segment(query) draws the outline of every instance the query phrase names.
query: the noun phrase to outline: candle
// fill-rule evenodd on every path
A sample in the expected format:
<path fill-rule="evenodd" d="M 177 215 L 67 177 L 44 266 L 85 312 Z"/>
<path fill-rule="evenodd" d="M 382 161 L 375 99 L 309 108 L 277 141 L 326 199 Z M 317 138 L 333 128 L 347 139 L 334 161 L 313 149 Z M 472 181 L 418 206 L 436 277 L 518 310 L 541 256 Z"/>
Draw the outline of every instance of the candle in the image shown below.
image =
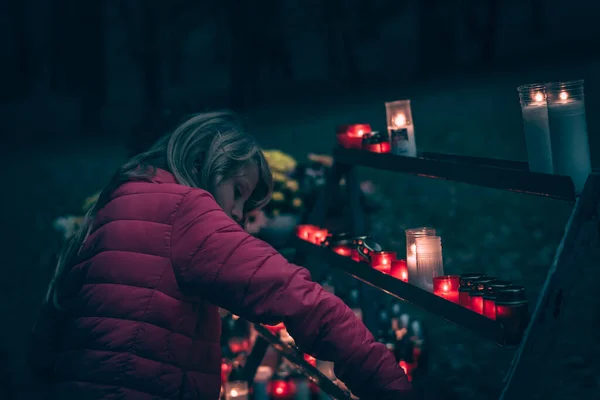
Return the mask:
<path fill-rule="evenodd" d="M 408 282 L 414 285 L 418 284 L 417 266 L 416 249 L 416 243 L 415 241 L 417 237 L 426 236 L 435 236 L 436 232 L 434 228 L 422 227 L 417 228 L 413 228 L 405 230 L 406 240 L 406 257 L 408 276 Z"/>
<path fill-rule="evenodd" d="M 363 260 L 359 254 L 357 249 L 356 248 L 352 248 L 351 251 L 351 259 L 354 261 L 359 262 L 363 261 Z"/>
<path fill-rule="evenodd" d="M 433 286 L 434 294 L 444 298 L 455 303 L 459 303 L 459 291 L 458 293 L 460 277 L 451 275 L 447 275 L 445 276 L 438 276 L 433 278 Z"/>
<path fill-rule="evenodd" d="M 387 122 L 387 127 L 389 136 L 392 140 L 392 150 L 393 154 L 416 157 L 416 146 L 413 121 L 411 111 L 410 100 L 398 100 L 400 101 L 385 102 Z"/>
<path fill-rule="evenodd" d="M 228 344 L 229 348 L 233 355 L 234 354 L 245 353 L 249 351 L 250 346 L 250 342 L 248 338 L 236 337 L 230 337 L 228 340 Z"/>
<path fill-rule="evenodd" d="M 406 260 L 393 260 L 392 263 L 391 268 L 390 275 L 404 282 L 408 282 L 408 273 L 407 264 Z"/>
<path fill-rule="evenodd" d="M 340 234 L 336 235 L 332 235 L 328 236 L 323 245 L 330 248 L 333 251 L 343 256 L 351 256 L 353 243 L 352 239 L 349 235 L 345 234 Z"/>
<path fill-rule="evenodd" d="M 225 358 L 223 358 L 221 362 L 221 380 L 222 382 L 226 382 L 230 371 L 231 371 L 231 366 L 229 365 L 229 361 Z"/>
<path fill-rule="evenodd" d="M 337 135 L 337 140 L 340 145 L 345 148 L 356 148 L 360 149 L 362 146 L 362 139 L 365 134 L 371 133 L 371 128 L 369 124 L 353 124 L 349 125 L 345 125 L 339 126 L 336 130 Z"/>
<path fill-rule="evenodd" d="M 417 278 L 417 286 L 432 293 L 433 291 L 433 276 L 443 276 L 443 268 L 442 247 L 441 238 L 438 236 L 422 236 L 415 239 L 416 244 Z"/>
<path fill-rule="evenodd" d="M 466 308 L 470 308 L 470 297 L 469 295 L 474 281 L 479 280 L 486 277 L 486 275 L 482 273 L 469 273 L 460 275 L 459 300 L 459 304 Z"/>
<path fill-rule="evenodd" d="M 362 140 L 362 149 L 368 151 L 378 153 L 390 153 L 391 146 L 388 138 L 386 136 L 385 138 L 375 132 L 369 135 L 365 135 Z"/>
<path fill-rule="evenodd" d="M 492 282 L 498 280 L 495 278 L 487 277 L 479 280 L 473 281 L 469 295 L 469 308 L 473 311 L 483 315 L 483 298 L 484 292 L 486 285 Z"/>
<path fill-rule="evenodd" d="M 491 319 L 496 320 L 496 306 L 495 302 L 496 296 L 497 291 L 513 286 L 511 282 L 496 280 L 485 285 L 484 293 L 483 298 L 483 315 Z"/>
<path fill-rule="evenodd" d="M 249 394 L 248 385 L 246 381 L 235 381 L 231 382 L 225 382 L 225 400 L 249 400 Z"/>
<path fill-rule="evenodd" d="M 302 224 L 304 225 L 298 225 L 296 228 L 296 235 L 300 238 L 304 240 L 309 241 L 311 240 L 311 237 L 314 231 L 318 230 L 319 228 L 314 225 L 306 224 Z"/>
<path fill-rule="evenodd" d="M 383 273 L 388 274 L 391 272 L 392 261 L 396 259 L 396 253 L 388 251 L 377 251 L 371 253 L 371 267 Z"/>
<path fill-rule="evenodd" d="M 271 399 L 290 399 L 294 398 L 295 392 L 295 386 L 293 382 L 288 380 L 285 380 L 281 378 L 274 378 L 270 383 L 270 391 Z"/>
<path fill-rule="evenodd" d="M 502 324 L 504 328 L 504 338 L 506 343 L 512 345 L 518 344 L 527 326 L 529 318 L 528 309 L 528 304 L 524 288 L 520 286 L 514 286 L 498 290 L 496 296 L 496 320 Z"/>
<path fill-rule="evenodd" d="M 544 85 L 540 84 L 529 84 L 518 87 L 522 113 L 528 159 L 529 169 L 534 172 L 546 173 L 550 174 L 553 172 L 552 161 L 552 155 L 548 117 L 548 112 Z"/>
<path fill-rule="evenodd" d="M 576 192 L 580 193 L 591 171 L 591 166 L 585 109 L 583 80 L 569 82 L 551 83 L 546 85 L 549 124 L 552 152 L 553 168 L 554 174 L 570 176 L 574 183 Z"/>
<path fill-rule="evenodd" d="M 310 240 L 313 244 L 320 245 L 325 241 L 329 233 L 328 233 L 327 229 L 317 229 L 313 231 L 312 235 L 309 236 Z"/>

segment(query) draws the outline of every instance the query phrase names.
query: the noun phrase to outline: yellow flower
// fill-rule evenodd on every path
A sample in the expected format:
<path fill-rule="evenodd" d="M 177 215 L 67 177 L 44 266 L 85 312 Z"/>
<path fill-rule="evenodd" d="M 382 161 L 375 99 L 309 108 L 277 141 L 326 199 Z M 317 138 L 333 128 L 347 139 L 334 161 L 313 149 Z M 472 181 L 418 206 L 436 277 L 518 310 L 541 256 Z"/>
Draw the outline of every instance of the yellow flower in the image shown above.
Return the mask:
<path fill-rule="evenodd" d="M 285 197 L 283 193 L 278 191 L 274 191 L 272 195 L 272 199 L 275 201 L 283 201 Z"/>
<path fill-rule="evenodd" d="M 299 198 L 294 198 L 292 203 L 294 207 L 298 208 L 302 206 L 303 203 L 301 199 Z"/>
<path fill-rule="evenodd" d="M 97 202 L 100 192 L 97 193 L 85 199 L 84 204 L 82 208 L 84 212 L 86 212 L 92 207 L 93 207 L 96 202 Z"/>
<path fill-rule="evenodd" d="M 283 174 L 279 172 L 273 172 L 272 175 L 274 181 L 277 182 L 285 182 L 286 180 L 286 176 Z"/>
<path fill-rule="evenodd" d="M 268 164 L 271 169 L 275 171 L 286 173 L 293 171 L 296 167 L 296 163 L 295 159 L 288 155 L 278 150 L 264 150 L 263 153 Z"/>
<path fill-rule="evenodd" d="M 292 191 L 293 192 L 294 192 L 298 191 L 299 187 L 298 182 L 295 180 L 288 180 L 286 183 L 286 187 Z"/>

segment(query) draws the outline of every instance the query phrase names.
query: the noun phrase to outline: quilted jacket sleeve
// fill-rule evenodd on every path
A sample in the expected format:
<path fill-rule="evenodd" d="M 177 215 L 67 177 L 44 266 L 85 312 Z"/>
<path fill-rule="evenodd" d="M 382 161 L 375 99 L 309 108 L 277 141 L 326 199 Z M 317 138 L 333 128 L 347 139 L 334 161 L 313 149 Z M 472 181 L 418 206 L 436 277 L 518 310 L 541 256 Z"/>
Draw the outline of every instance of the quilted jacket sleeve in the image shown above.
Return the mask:
<path fill-rule="evenodd" d="M 377 342 L 363 324 L 341 300 L 325 291 L 311 280 L 307 270 L 289 263 L 269 245 L 249 235 L 220 209 L 210 194 L 200 190 L 192 190 L 181 203 L 173 225 L 171 252 L 176 276 L 182 291 L 203 297 L 215 304 L 251 321 L 272 324 L 283 321 L 300 348 L 320 359 L 335 362 L 337 376 L 359 397 L 373 399 L 404 399 L 410 395 L 410 386 L 406 376 L 393 357 L 383 344 Z"/>

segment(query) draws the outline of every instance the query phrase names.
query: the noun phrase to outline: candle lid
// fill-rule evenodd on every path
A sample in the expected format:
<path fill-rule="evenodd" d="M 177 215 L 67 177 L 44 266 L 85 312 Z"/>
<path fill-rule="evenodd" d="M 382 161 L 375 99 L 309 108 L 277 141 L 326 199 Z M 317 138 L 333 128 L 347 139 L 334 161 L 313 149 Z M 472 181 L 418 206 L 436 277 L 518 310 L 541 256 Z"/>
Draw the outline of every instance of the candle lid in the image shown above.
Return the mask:
<path fill-rule="evenodd" d="M 512 286 L 512 283 L 508 281 L 496 280 L 485 284 L 484 294 L 484 298 L 491 300 L 496 298 L 496 294 L 498 291 Z"/>
<path fill-rule="evenodd" d="M 473 280 L 470 289 L 470 296 L 478 297 L 484 295 L 484 292 L 487 284 L 497 281 L 497 278 L 490 277 L 486 277 L 478 280 Z"/>
<path fill-rule="evenodd" d="M 370 261 L 370 252 L 378 252 L 382 251 L 382 247 L 370 237 L 368 237 L 360 240 L 356 243 L 358 243 L 357 248 L 359 255 L 368 261 Z"/>
<path fill-rule="evenodd" d="M 498 290 L 496 294 L 496 303 L 510 303 L 514 302 L 518 303 L 527 302 L 525 288 L 521 286 L 512 285 L 514 286 Z"/>
<path fill-rule="evenodd" d="M 463 288 L 467 289 L 471 286 L 472 286 L 474 280 L 478 280 L 482 279 L 486 277 L 486 275 L 482 273 L 466 273 L 468 274 L 464 274 L 460 275 L 460 287 Z"/>

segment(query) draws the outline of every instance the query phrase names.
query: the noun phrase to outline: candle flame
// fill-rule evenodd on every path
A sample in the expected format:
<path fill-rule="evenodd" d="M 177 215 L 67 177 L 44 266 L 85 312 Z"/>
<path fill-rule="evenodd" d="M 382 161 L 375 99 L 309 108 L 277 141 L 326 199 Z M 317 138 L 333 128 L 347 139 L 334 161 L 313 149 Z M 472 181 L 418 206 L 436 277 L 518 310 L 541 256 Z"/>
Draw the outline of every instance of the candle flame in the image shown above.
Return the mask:
<path fill-rule="evenodd" d="M 395 126 L 400 127 L 405 126 L 407 121 L 406 118 L 407 117 L 403 114 L 399 114 L 394 117 L 393 122 Z"/>
<path fill-rule="evenodd" d="M 567 100 L 568 98 L 568 93 L 566 91 L 562 91 L 561 93 L 560 91 L 559 98 L 562 100 Z"/>
<path fill-rule="evenodd" d="M 238 393 L 236 389 L 232 389 L 230 392 L 230 395 L 233 397 L 237 397 L 238 395 Z"/>
<path fill-rule="evenodd" d="M 414 254 L 415 254 L 417 249 L 416 244 L 412 244 L 410 250 L 411 248 L 411 252 Z"/>
<path fill-rule="evenodd" d="M 534 96 L 535 101 L 539 103 L 543 102 L 544 98 L 543 94 L 540 92 L 536 92 Z"/>
<path fill-rule="evenodd" d="M 362 137 L 364 134 L 364 130 L 361 129 L 357 131 L 357 135 L 360 137 Z"/>
<path fill-rule="evenodd" d="M 276 394 L 280 395 L 283 394 L 284 390 L 281 386 L 277 386 L 275 390 Z"/>
<path fill-rule="evenodd" d="M 446 283 L 444 283 L 442 287 L 442 290 L 445 292 L 449 291 L 449 285 Z"/>
<path fill-rule="evenodd" d="M 402 271 L 401 276 L 402 279 L 405 280 L 408 278 L 407 273 L 406 271 Z"/>

